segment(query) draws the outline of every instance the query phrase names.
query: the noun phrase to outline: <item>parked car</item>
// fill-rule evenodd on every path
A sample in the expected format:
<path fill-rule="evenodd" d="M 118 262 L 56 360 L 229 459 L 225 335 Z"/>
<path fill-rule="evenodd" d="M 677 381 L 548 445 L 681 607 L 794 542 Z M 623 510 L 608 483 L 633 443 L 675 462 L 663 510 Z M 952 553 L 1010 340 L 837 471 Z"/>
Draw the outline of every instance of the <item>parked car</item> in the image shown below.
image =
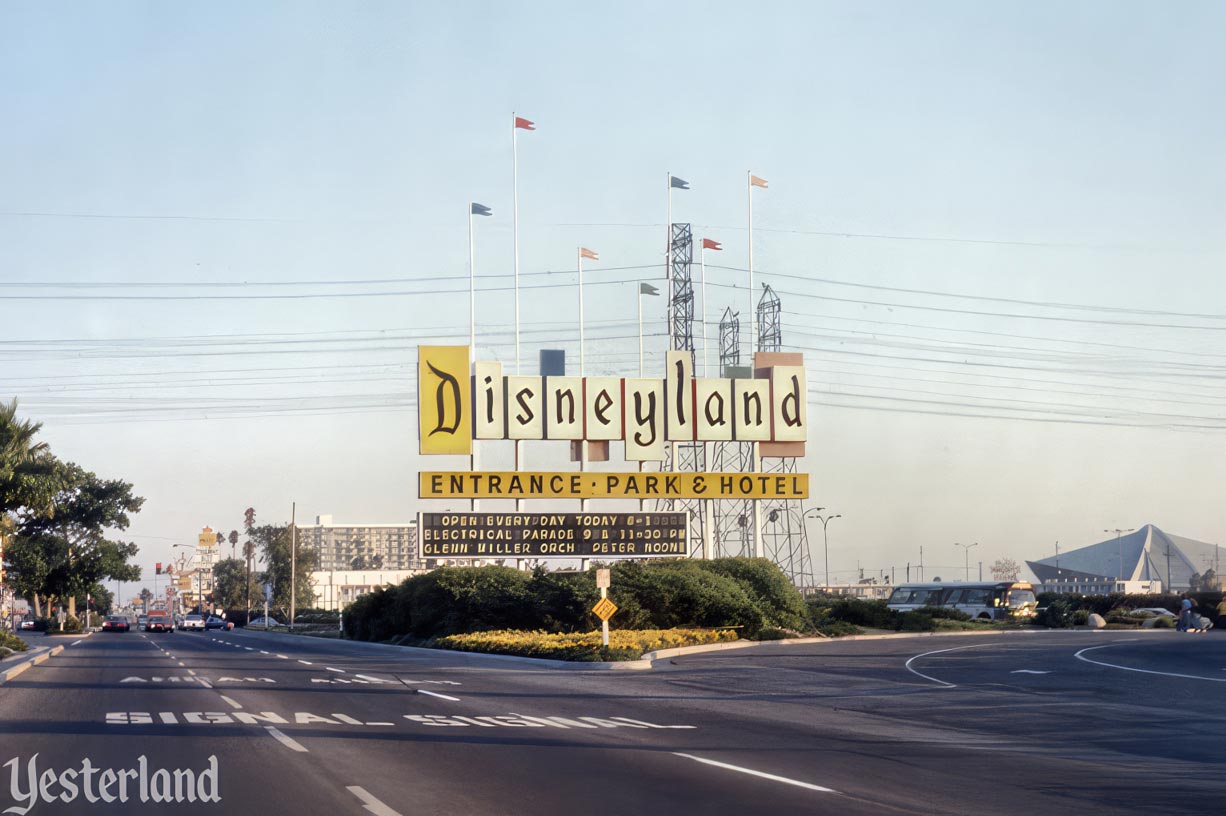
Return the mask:
<path fill-rule="evenodd" d="M 1134 609 L 1127 614 L 1134 616 L 1149 616 L 1170 617 L 1172 618 L 1177 617 L 1174 613 L 1164 608 L 1140 608 Z"/>
<path fill-rule="evenodd" d="M 206 630 L 211 630 L 215 629 L 220 630 L 228 629 L 226 621 L 216 616 L 209 616 L 205 622 L 205 626 Z"/>
<path fill-rule="evenodd" d="M 199 615 L 189 614 L 184 617 L 179 627 L 183 631 L 204 631 L 206 627 L 204 619 Z"/>
<path fill-rule="evenodd" d="M 36 621 L 31 618 L 27 618 L 20 621 L 20 629 L 23 630 L 27 630 L 27 631 L 36 629 Z"/>
<path fill-rule="evenodd" d="M 100 631 L 109 632 L 122 632 L 127 633 L 130 629 L 130 623 L 126 617 L 120 616 L 107 616 L 104 620 Z"/>
<path fill-rule="evenodd" d="M 282 626 L 282 624 L 274 619 L 261 616 L 252 620 L 247 623 L 247 628 L 258 628 Z"/>

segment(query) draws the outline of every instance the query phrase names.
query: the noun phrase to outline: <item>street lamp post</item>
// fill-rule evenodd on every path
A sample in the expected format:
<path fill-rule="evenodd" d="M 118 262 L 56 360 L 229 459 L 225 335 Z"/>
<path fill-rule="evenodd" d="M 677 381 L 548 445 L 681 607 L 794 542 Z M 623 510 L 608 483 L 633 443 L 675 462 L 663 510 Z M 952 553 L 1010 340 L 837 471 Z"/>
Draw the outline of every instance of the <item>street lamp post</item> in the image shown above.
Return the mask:
<path fill-rule="evenodd" d="M 965 563 L 965 580 L 969 582 L 969 549 L 979 546 L 978 542 L 968 545 L 955 542 L 955 546 L 962 547 L 964 548 Z"/>
<path fill-rule="evenodd" d="M 1133 532 L 1136 528 L 1123 529 L 1117 528 L 1115 529 L 1105 529 L 1104 532 L 1114 532 L 1117 537 L 1117 547 L 1119 563 L 1119 572 L 1116 580 L 1124 580 L 1123 571 L 1122 543 L 1121 539 L 1124 532 Z"/>
<path fill-rule="evenodd" d="M 830 585 L 829 560 L 828 543 L 827 526 L 830 521 L 836 518 L 840 518 L 841 514 L 828 515 L 824 517 L 820 515 L 820 511 L 826 508 L 815 508 L 807 512 L 803 515 L 806 517 L 812 514 L 822 523 L 823 527 L 824 557 L 825 586 L 828 592 Z"/>

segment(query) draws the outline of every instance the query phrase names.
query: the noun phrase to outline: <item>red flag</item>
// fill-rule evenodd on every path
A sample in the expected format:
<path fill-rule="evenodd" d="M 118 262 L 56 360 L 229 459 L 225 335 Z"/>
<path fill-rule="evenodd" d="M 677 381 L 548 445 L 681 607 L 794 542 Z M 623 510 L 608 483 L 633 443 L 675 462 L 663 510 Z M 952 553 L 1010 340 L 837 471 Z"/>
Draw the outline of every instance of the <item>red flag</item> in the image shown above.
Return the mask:
<path fill-rule="evenodd" d="M 584 248 L 580 247 L 580 254 L 581 258 L 593 260 L 598 260 L 598 256 L 596 252 L 589 249 Z"/>
<path fill-rule="evenodd" d="M 531 131 L 535 131 L 534 123 L 531 121 L 521 117 L 515 117 L 514 128 L 523 129 Z"/>
<path fill-rule="evenodd" d="M 702 248 L 707 249 L 722 251 L 722 247 L 721 243 L 711 239 L 703 238 L 702 241 Z"/>
<path fill-rule="evenodd" d="M 768 187 L 767 181 L 759 177 L 750 174 L 750 184 L 753 186 L 764 188 L 764 189 Z"/>

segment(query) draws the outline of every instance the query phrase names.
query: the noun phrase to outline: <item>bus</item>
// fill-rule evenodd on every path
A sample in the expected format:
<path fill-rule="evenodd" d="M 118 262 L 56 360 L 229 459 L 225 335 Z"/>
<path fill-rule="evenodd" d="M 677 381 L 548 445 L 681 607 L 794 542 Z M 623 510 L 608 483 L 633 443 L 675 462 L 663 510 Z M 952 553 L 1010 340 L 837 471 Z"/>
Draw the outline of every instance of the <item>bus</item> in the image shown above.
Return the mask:
<path fill-rule="evenodd" d="M 998 620 L 1033 616 L 1038 605 L 1034 587 L 1029 582 L 1005 581 L 992 582 L 908 583 L 895 588 L 887 601 L 887 607 L 900 612 L 910 611 L 925 607 L 938 607 L 954 609 L 970 615 L 972 619 Z"/>

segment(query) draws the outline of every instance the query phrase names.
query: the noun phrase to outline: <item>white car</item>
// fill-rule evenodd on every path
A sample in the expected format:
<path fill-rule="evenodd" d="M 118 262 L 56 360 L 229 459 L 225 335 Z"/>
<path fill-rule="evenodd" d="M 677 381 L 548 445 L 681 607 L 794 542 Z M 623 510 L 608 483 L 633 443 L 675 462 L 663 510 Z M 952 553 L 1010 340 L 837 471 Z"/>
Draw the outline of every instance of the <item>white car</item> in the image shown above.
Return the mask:
<path fill-rule="evenodd" d="M 205 631 L 205 620 L 199 615 L 186 615 L 183 619 L 179 626 L 180 631 Z"/>
<path fill-rule="evenodd" d="M 1129 615 L 1142 616 L 1177 617 L 1176 614 L 1164 608 L 1137 608 L 1128 613 Z"/>
<path fill-rule="evenodd" d="M 274 619 L 261 616 L 252 620 L 247 623 L 247 628 L 260 628 L 281 626 L 284 625 Z"/>

